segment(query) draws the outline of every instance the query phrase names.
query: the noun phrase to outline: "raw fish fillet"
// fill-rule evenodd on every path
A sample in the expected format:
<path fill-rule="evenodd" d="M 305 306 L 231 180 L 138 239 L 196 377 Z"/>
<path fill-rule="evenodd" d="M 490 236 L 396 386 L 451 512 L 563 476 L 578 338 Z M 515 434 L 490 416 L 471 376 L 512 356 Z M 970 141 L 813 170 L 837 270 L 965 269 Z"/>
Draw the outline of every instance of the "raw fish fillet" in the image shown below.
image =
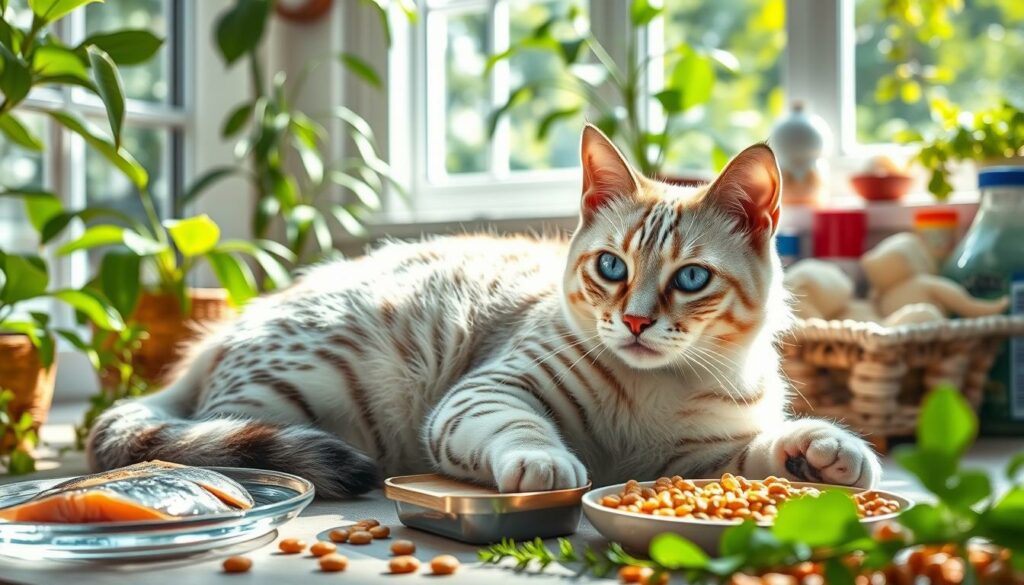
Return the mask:
<path fill-rule="evenodd" d="M 208 470 L 158 461 L 150 461 L 100 473 L 71 479 L 40 493 L 28 501 L 0 510 L 0 520 L 23 522 L 72 523 L 162 520 L 226 512 L 251 508 L 254 504 L 252 497 L 240 484 L 222 474 Z"/>

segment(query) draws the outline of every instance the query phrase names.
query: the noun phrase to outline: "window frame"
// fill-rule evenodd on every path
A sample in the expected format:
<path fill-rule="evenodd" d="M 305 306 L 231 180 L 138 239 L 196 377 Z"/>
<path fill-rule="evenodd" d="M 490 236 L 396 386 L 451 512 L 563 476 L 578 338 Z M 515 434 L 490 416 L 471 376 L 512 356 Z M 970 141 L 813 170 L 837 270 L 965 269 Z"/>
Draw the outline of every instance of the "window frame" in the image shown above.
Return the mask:
<path fill-rule="evenodd" d="M 579 170 L 494 171 L 453 176 L 444 181 L 433 180 L 428 170 L 428 128 L 427 79 L 430 74 L 427 47 L 430 13 L 487 9 L 492 27 L 508 14 L 509 0 L 417 0 L 422 19 L 415 25 L 403 24 L 399 16 L 395 43 L 387 61 L 391 91 L 388 98 L 389 156 L 412 195 L 409 202 L 390 195 L 386 211 L 377 217 L 383 224 L 395 224 L 434 221 L 492 220 L 563 217 L 577 213 Z M 825 120 L 832 132 L 825 151 L 834 173 L 841 176 L 857 170 L 870 157 L 883 154 L 905 159 L 914 153 L 914 146 L 891 144 L 860 144 L 856 137 L 854 0 L 785 0 L 787 45 L 782 57 L 782 81 L 787 105 L 799 100 Z M 589 9 L 592 29 L 617 59 L 624 57 L 624 48 L 615 45 L 627 33 L 629 0 L 590 0 Z M 498 126 L 491 150 L 504 146 L 508 122 L 505 118 Z M 495 53 L 507 47 L 507 38 L 500 37 L 488 31 L 489 49 Z M 657 18 L 644 31 L 648 40 L 658 37 L 663 28 L 662 18 Z M 839 186 L 829 197 L 836 205 L 849 203 L 846 190 Z M 505 93 L 490 96 L 493 106 L 503 104 L 509 87 L 498 85 Z M 656 121 L 661 114 L 659 104 L 651 103 L 646 114 Z M 640 42 L 641 51 L 654 52 L 651 42 Z M 661 75 L 655 66 L 650 79 L 656 83 Z"/>

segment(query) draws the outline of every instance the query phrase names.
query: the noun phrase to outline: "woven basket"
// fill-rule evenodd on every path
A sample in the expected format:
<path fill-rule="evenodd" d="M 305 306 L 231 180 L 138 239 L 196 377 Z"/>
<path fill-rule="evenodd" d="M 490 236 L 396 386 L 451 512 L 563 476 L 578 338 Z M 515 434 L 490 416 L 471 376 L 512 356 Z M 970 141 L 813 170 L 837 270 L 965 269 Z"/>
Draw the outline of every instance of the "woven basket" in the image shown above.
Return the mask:
<path fill-rule="evenodd" d="M 11 390 L 15 394 L 9 409 L 13 420 L 17 420 L 26 411 L 32 415 L 36 431 L 45 422 L 49 412 L 53 394 L 57 368 L 55 363 L 47 369 L 43 368 L 40 362 L 38 352 L 28 336 L 20 334 L 0 334 L 0 388 Z M 4 453 L 13 446 L 13 436 L 0 438 L 0 453 Z"/>
<path fill-rule="evenodd" d="M 792 402 L 795 412 L 837 419 L 864 434 L 881 450 L 886 450 L 889 437 L 914 435 L 921 401 L 925 394 L 940 383 L 949 382 L 961 390 L 971 405 L 977 409 L 981 403 L 984 384 L 1000 346 L 1007 337 L 1024 335 L 1024 316 L 1001 315 L 889 327 L 870 322 L 809 320 L 798 320 L 782 344 L 783 368 L 800 395 Z"/>
<path fill-rule="evenodd" d="M 227 293 L 225 289 L 196 288 L 187 290 L 192 304 L 189 319 L 183 319 L 178 298 L 171 294 L 144 292 L 131 318 L 145 328 L 148 336 L 142 340 L 140 348 L 133 356 L 133 365 L 140 376 L 152 385 L 159 387 L 167 384 L 174 365 L 180 360 L 188 343 L 196 338 L 200 332 L 214 323 L 235 317 L 236 312 L 227 302 Z M 109 371 L 102 374 L 106 385 L 117 379 L 117 372 Z"/>

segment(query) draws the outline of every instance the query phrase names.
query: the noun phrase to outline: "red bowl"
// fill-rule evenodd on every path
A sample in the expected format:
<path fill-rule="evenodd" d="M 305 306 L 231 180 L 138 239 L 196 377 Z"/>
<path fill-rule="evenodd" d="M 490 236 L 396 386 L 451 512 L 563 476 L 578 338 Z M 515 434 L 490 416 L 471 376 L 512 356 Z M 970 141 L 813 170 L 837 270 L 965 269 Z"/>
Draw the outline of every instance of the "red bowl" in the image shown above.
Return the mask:
<path fill-rule="evenodd" d="M 862 174 L 850 177 L 850 182 L 854 190 L 864 199 L 870 201 L 895 201 L 901 199 L 910 189 L 913 184 L 913 177 L 908 175 L 894 174 L 886 175 Z"/>

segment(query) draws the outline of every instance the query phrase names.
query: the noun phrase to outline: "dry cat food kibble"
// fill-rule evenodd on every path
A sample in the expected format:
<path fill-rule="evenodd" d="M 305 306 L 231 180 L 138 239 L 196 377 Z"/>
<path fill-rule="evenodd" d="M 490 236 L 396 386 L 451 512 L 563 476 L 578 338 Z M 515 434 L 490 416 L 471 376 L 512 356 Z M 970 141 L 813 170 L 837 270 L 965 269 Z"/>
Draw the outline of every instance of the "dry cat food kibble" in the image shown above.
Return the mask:
<path fill-rule="evenodd" d="M 349 531 L 345 529 L 334 529 L 329 532 L 328 536 L 331 541 L 337 543 L 343 543 L 347 541 L 349 537 Z"/>
<path fill-rule="evenodd" d="M 620 582 L 625 583 L 640 583 L 646 585 L 651 583 L 650 579 L 655 572 L 649 567 L 629 566 L 625 566 L 620 569 L 618 574 Z M 669 575 L 666 573 L 662 573 L 657 582 L 658 585 L 663 585 L 667 584 Z"/>
<path fill-rule="evenodd" d="M 391 545 L 390 549 L 393 555 L 410 555 L 414 553 L 416 548 L 415 544 L 411 541 L 407 540 L 396 540 Z"/>
<path fill-rule="evenodd" d="M 440 555 L 432 559 L 430 564 L 432 573 L 436 575 L 449 575 L 454 573 L 459 568 L 460 564 L 457 558 L 451 555 Z"/>
<path fill-rule="evenodd" d="M 348 558 L 343 555 L 332 553 L 319 558 L 319 564 L 322 571 L 329 572 L 334 572 L 343 571 L 347 568 L 348 562 Z"/>
<path fill-rule="evenodd" d="M 360 520 L 355 523 L 354 528 L 366 530 L 373 527 L 379 526 L 380 522 L 377 520 L 372 518 Z"/>
<path fill-rule="evenodd" d="M 363 545 L 368 544 L 374 539 L 370 532 L 363 530 L 356 530 L 358 531 L 351 532 L 348 537 L 348 543 L 355 545 Z"/>
<path fill-rule="evenodd" d="M 371 527 L 368 531 L 374 539 L 382 539 L 389 538 L 390 534 L 390 529 L 386 526 L 381 526 L 379 525 Z"/>
<path fill-rule="evenodd" d="M 279 542 L 279 548 L 283 553 L 290 554 L 296 554 L 302 552 L 306 547 L 305 541 L 295 538 L 288 538 Z"/>
<path fill-rule="evenodd" d="M 230 573 L 241 573 L 249 571 L 253 564 L 251 559 L 243 556 L 233 556 L 223 560 L 223 571 Z"/>
<path fill-rule="evenodd" d="M 316 557 L 321 557 L 328 554 L 336 552 L 337 547 L 334 543 L 323 541 L 319 541 L 310 546 L 310 553 Z"/>
<path fill-rule="evenodd" d="M 763 480 L 752 480 L 726 473 L 717 481 L 701 486 L 679 476 L 658 478 L 653 487 L 643 487 L 635 480 L 628 481 L 620 494 L 606 496 L 600 501 L 603 506 L 629 512 L 660 516 L 689 518 L 704 520 L 741 520 L 749 518 L 759 522 L 772 520 L 778 512 L 777 506 L 788 499 L 806 495 L 817 496 L 821 491 L 812 487 L 795 487 L 787 479 L 771 476 Z M 879 516 L 899 512 L 900 504 L 871 490 L 853 495 L 860 517 Z"/>
<path fill-rule="evenodd" d="M 389 564 L 390 572 L 398 574 L 411 573 L 418 570 L 420 563 L 415 557 L 407 555 L 391 558 Z"/>

